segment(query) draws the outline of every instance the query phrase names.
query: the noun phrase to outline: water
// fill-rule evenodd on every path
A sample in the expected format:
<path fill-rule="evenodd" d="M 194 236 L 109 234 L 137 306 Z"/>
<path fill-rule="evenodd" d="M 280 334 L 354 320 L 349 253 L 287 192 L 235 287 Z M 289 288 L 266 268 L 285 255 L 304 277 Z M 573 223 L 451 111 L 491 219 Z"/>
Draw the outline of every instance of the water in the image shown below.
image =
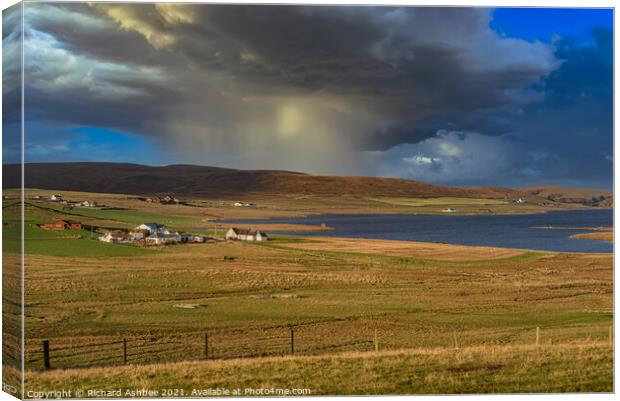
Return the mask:
<path fill-rule="evenodd" d="M 570 252 L 613 252 L 613 245 L 604 241 L 581 239 L 570 239 L 571 235 L 589 231 L 576 229 L 586 227 L 613 227 L 613 210 L 580 210 L 521 215 L 480 215 L 466 216 L 444 215 L 315 215 L 304 218 L 279 218 L 267 220 L 249 220 L 225 221 L 229 223 L 276 223 L 318 225 L 325 224 L 335 230 L 312 232 L 278 232 L 284 234 L 296 234 L 324 236 L 400 240 L 528 249 Z M 568 227 L 571 229 L 541 229 L 535 227 Z"/>

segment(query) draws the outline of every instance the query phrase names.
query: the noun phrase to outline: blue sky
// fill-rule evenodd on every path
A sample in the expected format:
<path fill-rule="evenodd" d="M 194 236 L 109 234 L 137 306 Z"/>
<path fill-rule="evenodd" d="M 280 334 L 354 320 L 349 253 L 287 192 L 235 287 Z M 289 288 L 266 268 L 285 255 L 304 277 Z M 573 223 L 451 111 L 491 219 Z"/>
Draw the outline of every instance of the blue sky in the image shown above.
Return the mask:
<path fill-rule="evenodd" d="M 611 188 L 613 163 L 612 132 L 613 11 L 609 9 L 504 8 L 497 9 L 435 8 L 248 6 L 161 4 L 74 4 L 34 3 L 26 5 L 26 161 L 113 161 L 159 165 L 179 163 L 247 168 L 287 169 L 314 173 L 402 177 L 443 184 L 518 186 L 548 184 Z M 10 60 L 17 60 L 17 34 L 3 37 L 5 103 L 3 162 L 19 161 L 17 77 Z M 16 30 L 18 18 L 10 11 L 3 14 L 4 26 Z"/>
<path fill-rule="evenodd" d="M 507 7 L 495 9 L 493 13 L 493 19 L 490 24 L 491 28 L 509 37 L 522 38 L 529 41 L 535 41 L 552 42 L 554 35 L 562 37 L 569 36 L 578 42 L 584 44 L 592 44 L 592 32 L 600 28 L 613 29 L 613 9 L 556 8 L 511 8 Z"/>

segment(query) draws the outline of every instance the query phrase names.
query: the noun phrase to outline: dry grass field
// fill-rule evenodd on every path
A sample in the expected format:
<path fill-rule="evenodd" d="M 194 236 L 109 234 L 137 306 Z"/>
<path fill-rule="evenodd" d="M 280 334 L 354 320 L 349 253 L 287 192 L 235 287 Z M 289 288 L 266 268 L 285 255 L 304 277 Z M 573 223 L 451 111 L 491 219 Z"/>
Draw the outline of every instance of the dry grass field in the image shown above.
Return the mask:
<path fill-rule="evenodd" d="M 495 260 L 523 256 L 527 251 L 513 249 L 445 244 L 429 243 L 406 241 L 367 239 L 363 240 L 348 238 L 325 237 L 321 238 L 312 237 L 303 242 L 292 242 L 283 246 L 297 249 L 357 253 L 415 258 L 442 261 L 451 261 L 460 262 L 482 260 Z"/>
<path fill-rule="evenodd" d="M 96 199 L 109 208 L 62 210 L 47 200 L 30 201 L 26 207 L 25 310 L 27 391 L 75 387 L 169 387 L 258 386 L 311 387 L 315 394 L 555 391 L 611 391 L 611 350 L 608 344 L 613 315 L 612 254 L 570 254 L 415 243 L 273 236 L 267 243 L 220 242 L 149 248 L 107 244 L 91 239 L 87 229 L 72 236 L 41 231 L 35 224 L 59 217 L 79 218 L 83 223 L 108 228 L 127 228 L 145 221 L 164 222 L 174 229 L 201 230 L 207 220 L 222 216 L 239 217 L 238 208 L 215 201 L 200 201 L 204 207 L 148 204 L 128 196 L 62 193 L 68 198 Z M 14 201 L 4 200 L 4 264 L 19 266 L 17 212 Z M 52 371 L 43 371 L 42 341 L 49 340 Z M 275 214 L 287 211 L 265 205 L 244 209 L 240 213 L 262 213 L 261 207 Z M 290 330 L 295 332 L 295 357 L 282 357 L 291 353 Z M 128 340 L 127 367 L 123 367 L 123 339 Z M 205 333 L 209 339 L 209 362 L 192 362 L 205 359 Z M 540 347 L 534 348 L 536 327 L 540 329 Z M 375 335 L 381 353 L 374 353 Z M 578 367 L 574 360 L 589 361 Z M 289 210 L 303 215 L 308 210 Z"/>
<path fill-rule="evenodd" d="M 597 240 L 601 240 L 606 241 L 610 243 L 613 243 L 613 231 L 596 231 L 598 232 L 586 233 L 576 234 L 571 236 L 571 238 L 577 238 Z"/>
<path fill-rule="evenodd" d="M 172 376 L 179 396 L 204 396 L 209 389 L 228 390 L 230 396 L 237 388 L 242 396 L 255 395 L 252 391 L 271 388 L 308 391 L 305 395 L 441 394 L 496 393 L 612 392 L 612 355 L 609 344 L 590 341 L 541 346 L 516 345 L 472 347 L 455 349 L 443 348 L 341 353 L 327 356 L 285 357 L 203 362 L 186 362 L 158 365 L 66 370 L 46 372 L 29 372 L 26 376 L 27 387 L 39 392 L 50 391 L 60 387 L 74 391 L 82 391 L 85 397 L 89 397 L 89 391 L 107 388 L 118 390 L 123 397 L 141 388 L 169 389 Z"/>

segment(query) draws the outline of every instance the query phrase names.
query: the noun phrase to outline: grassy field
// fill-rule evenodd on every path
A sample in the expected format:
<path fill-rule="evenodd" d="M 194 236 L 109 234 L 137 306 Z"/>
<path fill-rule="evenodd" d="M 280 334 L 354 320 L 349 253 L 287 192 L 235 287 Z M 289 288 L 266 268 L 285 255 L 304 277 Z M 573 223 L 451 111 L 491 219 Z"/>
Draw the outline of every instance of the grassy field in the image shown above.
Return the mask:
<path fill-rule="evenodd" d="M 347 353 L 326 356 L 304 357 L 283 357 L 207 362 L 188 362 L 174 364 L 41 372 L 28 372 L 25 385 L 33 391 L 51 391 L 61 385 L 66 389 L 82 391 L 87 398 L 89 391 L 108 388 L 121 390 L 122 395 L 145 386 L 144 378 L 149 377 L 147 388 L 158 389 L 170 388 L 170 377 L 174 377 L 174 388 L 180 390 L 184 396 L 201 396 L 209 389 L 228 390 L 230 396 L 237 388 L 242 396 L 254 395 L 250 391 L 275 388 L 293 390 L 306 390 L 308 395 L 452 394 L 521 392 L 526 393 L 580 392 L 612 392 L 612 353 L 608 344 L 593 342 L 580 342 L 538 347 L 534 346 L 500 346 L 470 347 L 457 349 L 443 348 Z"/>
<path fill-rule="evenodd" d="M 333 243 L 339 239 L 276 237 L 264 244 L 230 242 L 178 245 L 154 249 L 107 244 L 90 239 L 90 231 L 50 232 L 38 229 L 37 224 L 79 212 L 82 223 L 109 228 L 134 226 L 136 213 L 147 213 L 150 221 L 172 221 L 171 228 L 199 228 L 221 210 L 243 214 L 252 210 L 213 203 L 213 207 L 150 205 L 118 195 L 100 195 L 97 201 L 120 210 L 82 212 L 81 207 L 65 212 L 49 202 L 26 205 L 25 310 L 27 390 L 67 388 L 71 385 L 122 387 L 163 385 L 164 381 L 187 388 L 194 386 L 278 385 L 311 387 L 316 394 L 553 391 L 610 391 L 612 350 L 607 346 L 613 315 L 612 255 L 550 253 L 393 242 Z M 19 218 L 17 206 L 4 201 L 4 264 L 19 266 Z M 42 372 L 42 340 L 50 340 L 52 368 L 70 369 Z M 163 364 L 204 358 L 205 333 L 209 336 L 209 357 L 218 360 L 201 363 Z M 128 363 L 141 366 L 123 368 L 123 339 L 128 340 Z M 291 328 L 295 335 L 295 358 L 288 358 Z M 572 361 L 581 358 L 590 362 L 580 371 Z M 372 379 L 366 386 L 360 378 L 365 368 Z M 533 348 L 537 326 L 540 331 L 540 348 Z M 197 376 L 176 369 L 176 365 L 194 369 Z M 367 353 L 375 348 L 375 334 L 382 354 Z M 80 198 L 95 198 L 89 194 L 72 194 Z M 248 361 L 222 359 L 255 357 Z M 460 350 L 456 353 L 451 349 L 457 342 Z M 550 371 L 558 380 L 549 381 Z"/>

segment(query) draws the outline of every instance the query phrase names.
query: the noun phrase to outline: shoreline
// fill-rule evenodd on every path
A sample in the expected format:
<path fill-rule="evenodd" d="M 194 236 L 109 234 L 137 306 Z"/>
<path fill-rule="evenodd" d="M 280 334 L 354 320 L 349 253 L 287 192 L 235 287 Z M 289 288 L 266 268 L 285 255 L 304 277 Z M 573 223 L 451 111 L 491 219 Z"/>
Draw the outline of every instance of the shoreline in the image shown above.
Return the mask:
<path fill-rule="evenodd" d="M 328 237 L 314 236 L 310 237 L 298 236 L 304 241 L 292 243 L 271 243 L 272 246 L 290 249 L 310 251 L 341 252 L 380 256 L 416 258 L 445 262 L 474 262 L 500 260 L 538 255 L 538 257 L 545 257 L 562 254 L 567 255 L 575 255 L 606 256 L 613 255 L 613 252 L 574 252 L 541 250 L 522 248 L 512 248 L 489 246 L 453 244 L 449 243 L 413 241 L 386 239 L 350 238 L 346 237 Z"/>

